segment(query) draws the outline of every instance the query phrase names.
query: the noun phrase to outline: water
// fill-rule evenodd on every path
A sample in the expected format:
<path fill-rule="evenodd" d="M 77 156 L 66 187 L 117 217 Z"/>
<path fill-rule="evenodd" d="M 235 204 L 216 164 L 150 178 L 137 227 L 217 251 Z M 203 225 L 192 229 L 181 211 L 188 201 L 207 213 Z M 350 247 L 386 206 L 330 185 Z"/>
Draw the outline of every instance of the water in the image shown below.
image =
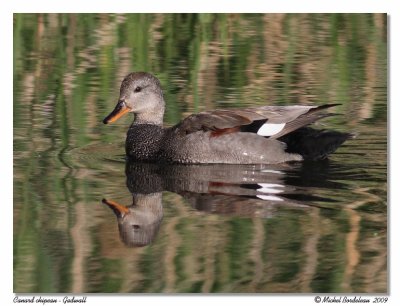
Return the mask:
<path fill-rule="evenodd" d="M 358 292 L 375 293 L 387 291 L 387 177 L 386 15 L 378 14 L 243 14 L 198 15 L 138 14 L 105 15 L 97 14 L 14 14 L 14 292 L 206 292 L 251 293 Z M 318 127 L 358 133 L 357 138 L 348 141 L 327 161 L 266 166 L 205 165 L 167 166 L 126 163 L 124 157 L 124 137 L 131 118 L 125 117 L 114 124 L 105 126 L 100 122 L 115 107 L 121 79 L 132 70 L 153 72 L 162 82 L 167 103 L 165 125 L 172 125 L 191 113 L 218 108 L 230 108 L 269 104 L 279 105 L 341 103 L 334 111 L 339 115 L 323 120 Z M 139 226 L 132 227 L 132 219 L 118 220 L 118 208 L 132 211 Z"/>

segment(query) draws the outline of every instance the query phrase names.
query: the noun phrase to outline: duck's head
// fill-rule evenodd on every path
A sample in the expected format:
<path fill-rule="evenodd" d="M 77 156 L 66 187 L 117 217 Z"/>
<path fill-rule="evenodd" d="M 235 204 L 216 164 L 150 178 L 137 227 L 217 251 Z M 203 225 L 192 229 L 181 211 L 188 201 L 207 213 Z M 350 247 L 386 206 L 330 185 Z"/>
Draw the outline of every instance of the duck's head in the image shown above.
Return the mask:
<path fill-rule="evenodd" d="M 111 123 L 117 120 L 125 114 L 130 112 L 136 114 L 136 121 L 141 121 L 145 123 L 158 124 L 162 125 L 164 110 L 164 100 L 160 82 L 157 78 L 150 74 L 145 72 L 133 72 L 126 76 L 122 82 L 120 89 L 120 96 L 117 104 L 113 111 L 102 121 L 105 124 Z"/>

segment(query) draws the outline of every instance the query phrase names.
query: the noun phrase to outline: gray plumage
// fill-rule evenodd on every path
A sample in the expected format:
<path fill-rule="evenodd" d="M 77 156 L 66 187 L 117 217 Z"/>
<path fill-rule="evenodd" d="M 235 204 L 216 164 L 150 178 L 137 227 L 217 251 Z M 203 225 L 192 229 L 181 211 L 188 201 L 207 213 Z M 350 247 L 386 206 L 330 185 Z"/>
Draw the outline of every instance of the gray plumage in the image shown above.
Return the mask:
<path fill-rule="evenodd" d="M 318 120 L 331 115 L 325 110 L 335 105 L 331 104 L 319 106 L 267 106 L 230 110 L 219 110 L 203 112 L 191 115 L 172 127 L 162 128 L 165 104 L 159 80 L 150 74 L 143 72 L 136 72 L 128 75 L 123 81 L 121 85 L 119 101 L 114 111 L 104 119 L 104 123 L 112 122 L 128 111 L 135 113 L 135 119 L 127 132 L 126 145 L 126 153 L 132 160 L 168 163 L 218 163 L 241 164 L 271 164 L 308 159 L 320 159 L 335 151 L 352 134 L 335 132 L 317 131 L 310 133 L 308 128 L 304 127 Z M 292 138 L 302 139 L 301 144 Z M 260 133 L 262 129 L 266 130 L 266 134 Z"/>

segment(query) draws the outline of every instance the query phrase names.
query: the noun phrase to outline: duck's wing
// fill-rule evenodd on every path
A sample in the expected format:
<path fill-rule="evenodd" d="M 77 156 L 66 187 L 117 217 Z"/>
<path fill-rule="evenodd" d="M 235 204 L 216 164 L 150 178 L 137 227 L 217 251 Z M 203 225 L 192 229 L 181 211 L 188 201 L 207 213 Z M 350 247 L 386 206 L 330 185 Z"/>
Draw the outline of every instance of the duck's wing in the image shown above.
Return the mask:
<path fill-rule="evenodd" d="M 178 130 L 187 134 L 193 133 L 199 131 L 214 131 L 248 125 L 255 121 L 260 120 L 265 120 L 264 116 L 251 109 L 240 109 L 236 110 L 219 110 L 202 112 L 197 114 L 193 114 L 189 116 L 180 122 L 176 127 Z"/>
<path fill-rule="evenodd" d="M 302 106 L 298 105 L 292 106 L 267 106 L 250 108 L 226 110 L 218 110 L 190 115 L 174 127 L 175 131 L 184 134 L 188 134 L 200 131 L 212 131 L 211 136 L 219 136 L 226 133 L 239 132 L 253 132 L 265 137 L 278 138 L 302 127 L 310 124 L 322 118 L 333 115 L 325 112 L 326 109 L 334 106 L 338 104 L 328 104 L 320 106 Z"/>

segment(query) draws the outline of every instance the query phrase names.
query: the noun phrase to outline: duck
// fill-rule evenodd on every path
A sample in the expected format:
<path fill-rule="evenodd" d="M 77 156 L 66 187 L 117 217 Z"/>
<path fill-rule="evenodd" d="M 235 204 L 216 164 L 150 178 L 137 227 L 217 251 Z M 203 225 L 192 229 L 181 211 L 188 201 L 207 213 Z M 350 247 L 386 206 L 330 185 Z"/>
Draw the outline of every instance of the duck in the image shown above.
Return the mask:
<path fill-rule="evenodd" d="M 148 72 L 131 72 L 122 80 L 119 98 L 114 110 L 104 118 L 103 124 L 111 124 L 126 114 L 130 113 L 134 114 L 134 119 L 127 132 L 125 148 L 127 158 L 134 161 L 160 163 L 183 164 L 276 164 L 296 161 L 325 159 L 350 137 L 354 134 L 330 130 L 318 130 L 309 126 L 319 120 L 334 115 L 327 111 L 338 104 L 274 106 L 268 105 L 234 109 L 219 109 L 192 114 L 173 126 L 164 127 L 163 120 L 166 105 L 161 84 L 158 78 Z"/>

